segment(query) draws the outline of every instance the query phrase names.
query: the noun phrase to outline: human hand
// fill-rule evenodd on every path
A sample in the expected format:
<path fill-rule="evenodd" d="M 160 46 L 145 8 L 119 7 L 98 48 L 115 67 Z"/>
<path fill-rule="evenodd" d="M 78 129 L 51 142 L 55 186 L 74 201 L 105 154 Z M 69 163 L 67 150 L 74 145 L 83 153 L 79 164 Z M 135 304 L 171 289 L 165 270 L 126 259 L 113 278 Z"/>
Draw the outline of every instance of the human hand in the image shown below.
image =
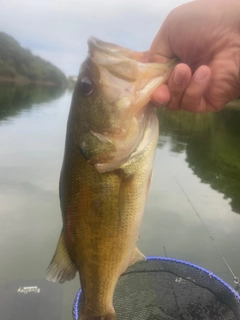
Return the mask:
<path fill-rule="evenodd" d="M 167 84 L 161 86 L 153 93 L 152 98 L 154 105 L 160 107 L 164 105 L 171 109 L 177 110 L 181 109 L 193 112 L 220 111 L 228 102 L 240 96 L 240 4 L 239 0 L 200 0 L 185 4 L 175 9 L 169 14 L 156 36 L 152 44 L 148 53 L 148 59 L 152 62 L 165 62 L 174 57 L 178 57 L 182 63 L 177 65 L 171 75 Z"/>

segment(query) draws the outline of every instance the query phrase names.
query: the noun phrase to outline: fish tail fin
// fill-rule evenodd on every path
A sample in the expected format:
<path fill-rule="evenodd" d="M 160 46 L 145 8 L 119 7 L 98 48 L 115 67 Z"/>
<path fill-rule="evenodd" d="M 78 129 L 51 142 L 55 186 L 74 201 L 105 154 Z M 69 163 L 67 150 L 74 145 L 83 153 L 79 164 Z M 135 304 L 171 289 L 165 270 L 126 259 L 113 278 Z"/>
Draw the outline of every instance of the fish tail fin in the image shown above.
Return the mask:
<path fill-rule="evenodd" d="M 55 282 L 63 283 L 67 280 L 71 280 L 75 277 L 77 270 L 70 257 L 67 250 L 65 241 L 63 231 L 62 231 L 59 238 L 56 250 L 46 272 L 46 279 L 50 281 Z"/>

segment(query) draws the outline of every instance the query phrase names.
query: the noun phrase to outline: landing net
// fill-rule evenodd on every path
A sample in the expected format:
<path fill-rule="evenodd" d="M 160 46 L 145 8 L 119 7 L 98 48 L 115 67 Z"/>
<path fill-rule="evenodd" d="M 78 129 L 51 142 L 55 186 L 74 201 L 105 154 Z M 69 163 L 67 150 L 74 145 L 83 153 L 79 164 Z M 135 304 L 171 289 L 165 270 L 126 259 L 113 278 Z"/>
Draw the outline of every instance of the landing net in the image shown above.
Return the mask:
<path fill-rule="evenodd" d="M 240 295 L 225 282 L 212 273 L 198 266 L 182 261 L 166 258 L 150 257 L 145 261 L 136 263 L 134 266 L 128 268 L 126 272 L 119 279 L 114 295 L 114 306 L 118 320 L 240 320 Z M 73 319 L 77 320 L 81 304 L 81 289 L 76 296 L 73 308 Z"/>

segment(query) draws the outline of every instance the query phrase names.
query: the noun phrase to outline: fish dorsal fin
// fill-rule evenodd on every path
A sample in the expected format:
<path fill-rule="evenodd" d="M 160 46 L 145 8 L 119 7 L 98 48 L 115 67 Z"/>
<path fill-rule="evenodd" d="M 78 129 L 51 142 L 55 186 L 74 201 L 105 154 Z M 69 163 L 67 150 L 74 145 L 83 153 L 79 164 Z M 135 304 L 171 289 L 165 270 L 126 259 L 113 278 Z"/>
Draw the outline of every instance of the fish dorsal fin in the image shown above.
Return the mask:
<path fill-rule="evenodd" d="M 50 281 L 55 282 L 63 283 L 68 280 L 68 281 L 73 279 L 75 277 L 77 270 L 70 257 L 67 250 L 63 232 L 63 230 L 60 235 L 55 253 L 49 266 L 46 273 L 46 279 Z"/>
<path fill-rule="evenodd" d="M 129 266 L 134 265 L 136 262 L 141 261 L 145 261 L 146 259 L 146 258 L 137 247 L 136 247 L 132 256 L 132 258 L 129 264 Z"/>

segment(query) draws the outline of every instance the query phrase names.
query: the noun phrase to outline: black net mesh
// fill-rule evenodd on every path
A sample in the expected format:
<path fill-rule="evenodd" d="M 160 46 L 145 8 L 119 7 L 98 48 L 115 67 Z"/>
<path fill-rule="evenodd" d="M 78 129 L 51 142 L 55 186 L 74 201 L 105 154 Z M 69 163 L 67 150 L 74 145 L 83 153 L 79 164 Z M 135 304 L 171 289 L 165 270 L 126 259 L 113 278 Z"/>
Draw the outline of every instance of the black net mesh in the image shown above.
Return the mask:
<path fill-rule="evenodd" d="M 129 268 L 119 279 L 114 295 L 114 305 L 118 320 L 221 320 L 240 320 L 240 295 L 219 278 L 208 271 L 197 266 L 181 261 L 165 258 L 148 258 L 148 261 L 140 262 Z M 73 318 L 77 320 L 81 304 L 81 296 L 80 290 L 74 302 L 73 313 Z"/>

